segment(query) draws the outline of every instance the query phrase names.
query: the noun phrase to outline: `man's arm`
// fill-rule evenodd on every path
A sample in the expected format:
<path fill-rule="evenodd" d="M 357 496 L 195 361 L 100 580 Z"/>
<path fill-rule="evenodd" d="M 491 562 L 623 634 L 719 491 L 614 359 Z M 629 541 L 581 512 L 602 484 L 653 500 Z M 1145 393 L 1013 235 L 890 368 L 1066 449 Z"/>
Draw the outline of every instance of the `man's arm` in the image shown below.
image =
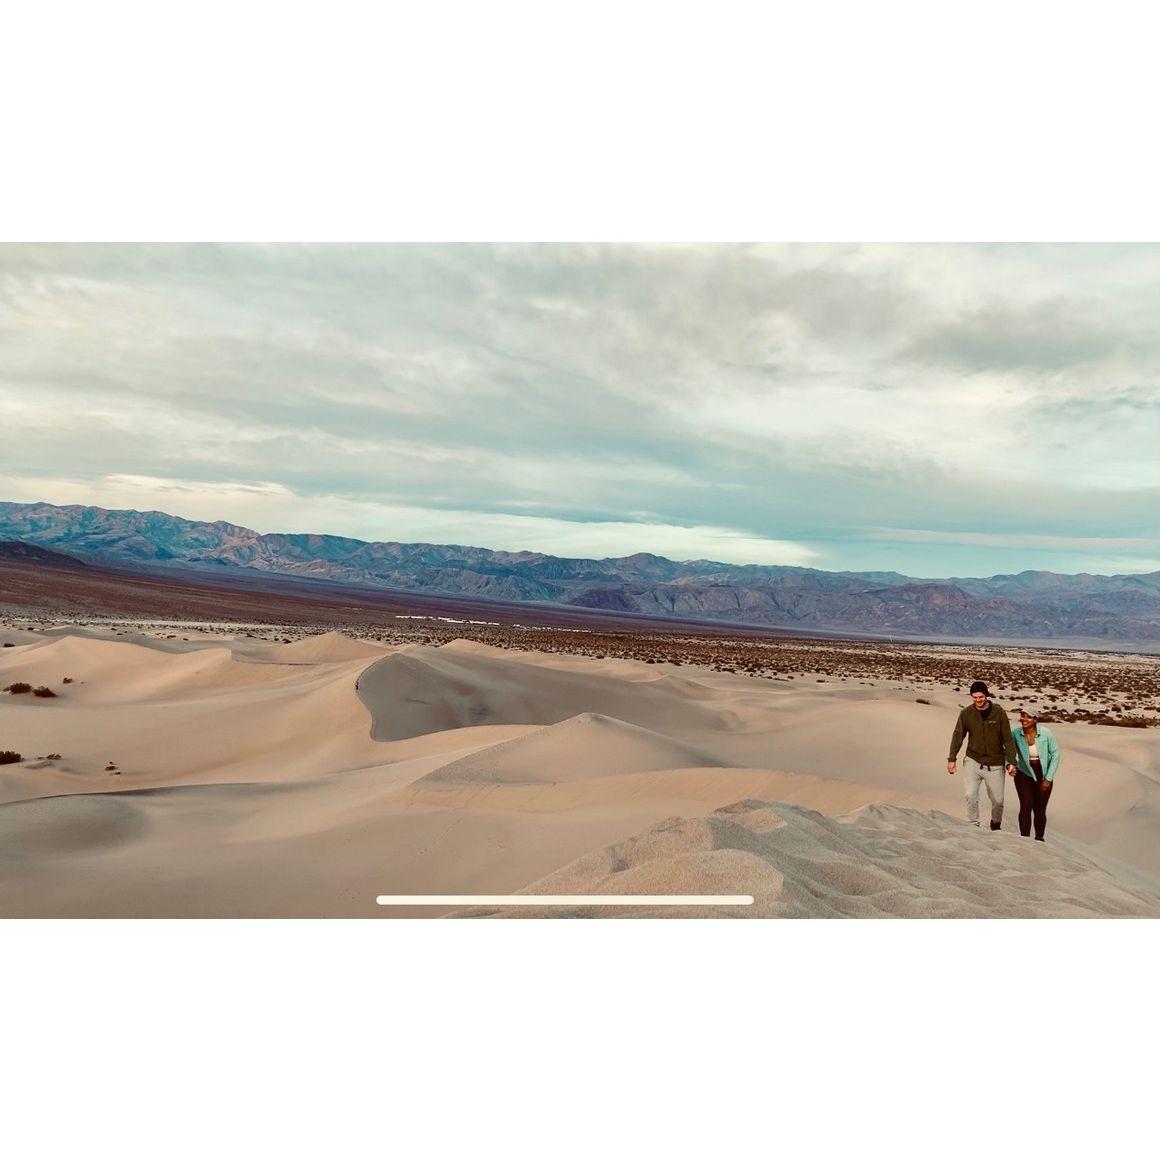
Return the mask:
<path fill-rule="evenodd" d="M 954 766 L 966 732 L 967 732 L 964 719 L 964 712 L 960 711 L 955 728 L 952 734 L 948 756 L 948 772 L 954 773 Z"/>
<path fill-rule="evenodd" d="M 966 726 L 964 718 L 965 714 L 964 711 L 960 711 L 951 739 L 948 755 L 948 761 L 953 761 L 957 760 L 958 753 L 961 747 L 964 737 L 969 731 Z"/>
<path fill-rule="evenodd" d="M 1008 715 L 1006 709 L 1000 709 L 1000 728 L 1004 751 L 1006 766 L 1011 767 L 1016 767 L 1016 746 Z"/>

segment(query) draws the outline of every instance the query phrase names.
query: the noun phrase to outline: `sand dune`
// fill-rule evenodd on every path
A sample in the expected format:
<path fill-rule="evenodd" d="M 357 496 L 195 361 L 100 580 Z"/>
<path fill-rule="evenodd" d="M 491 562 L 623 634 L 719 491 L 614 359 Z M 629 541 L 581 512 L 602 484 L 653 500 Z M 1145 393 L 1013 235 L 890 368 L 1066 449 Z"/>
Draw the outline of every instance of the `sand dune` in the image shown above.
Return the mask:
<path fill-rule="evenodd" d="M 473 810 L 505 810 L 544 814 L 575 814 L 581 810 L 632 811 L 658 821 L 675 813 L 699 815 L 745 798 L 792 801 L 828 813 L 839 813 L 877 802 L 923 809 L 946 807 L 946 797 L 929 793 L 896 791 L 873 784 L 776 770 L 705 766 L 688 768 L 673 768 L 551 782 L 448 781 L 442 777 L 442 768 L 413 782 L 402 795 L 408 803 Z"/>
<path fill-rule="evenodd" d="M 684 727 L 721 728 L 723 716 L 670 690 L 624 679 L 607 672 L 564 671 L 532 662 L 511 650 L 495 657 L 472 651 L 412 646 L 389 655 L 370 667 L 360 679 L 360 694 L 374 718 L 372 734 L 378 740 L 395 740 L 430 732 L 480 724 L 513 723 L 548 725 L 587 712 L 603 714 L 662 732 L 682 721 Z M 615 669 L 636 671 L 646 666 L 619 660 Z"/>
<path fill-rule="evenodd" d="M 241 632 L 195 634 L 186 642 L 92 628 L 15 634 L 17 647 L 0 651 L 0 688 L 17 679 L 56 688 L 55 701 L 0 695 L 0 746 L 25 754 L 0 770 L 0 916 L 391 916 L 373 902 L 378 893 L 742 892 L 759 898 L 754 915 L 1160 915 L 1160 772 L 1153 732 L 1075 724 L 1054 726 L 1064 752 L 1046 847 L 1017 837 L 1013 791 L 1001 834 L 962 824 L 961 782 L 945 774 L 945 746 L 960 699 L 951 689 L 920 705 L 908 689 L 767 681 L 739 674 L 605 658 L 505 650 L 475 643 L 387 646 L 330 633 L 274 646 Z"/>
<path fill-rule="evenodd" d="M 423 779 L 423 786 L 438 787 L 468 784 L 551 784 L 689 766 L 714 766 L 723 764 L 707 754 L 662 735 L 623 721 L 593 713 L 584 713 L 518 738 L 505 742 L 443 766 Z"/>
<path fill-rule="evenodd" d="M 949 815 L 875 804 L 835 818 L 796 805 L 746 800 L 697 819 L 670 819 L 633 838 L 588 855 L 519 892 L 523 894 L 638 895 L 735 894 L 741 882 L 754 899 L 753 907 L 701 908 L 631 907 L 620 913 L 635 917 L 943 917 L 949 918 L 1155 916 L 1160 912 L 1160 895 L 1126 887 L 1075 849 L 1029 842 L 1008 834 L 982 831 Z M 592 907 L 464 910 L 462 916 L 579 916 L 607 913 Z"/>
<path fill-rule="evenodd" d="M 391 647 L 364 640 L 356 640 L 336 631 L 330 631 L 294 641 L 252 649 L 246 653 L 246 658 L 284 664 L 304 664 L 337 663 L 381 657 Z"/>
<path fill-rule="evenodd" d="M 62 638 L 35 647 L 0 651 L 0 687 L 18 680 L 51 686 L 59 695 L 53 700 L 6 696 L 0 702 L 4 735 L 0 745 L 33 756 L 59 752 L 62 759 L 35 771 L 19 766 L 0 766 L 0 801 L 73 792 L 102 792 L 193 781 L 276 780 L 337 772 L 383 760 L 382 748 L 369 737 L 369 719 L 354 687 L 365 661 L 306 665 L 251 664 L 235 658 L 230 648 L 215 643 L 179 652 L 135 643 L 79 636 Z M 118 774 L 105 771 L 109 761 L 118 765 Z M 61 684 L 65 675 L 74 677 L 72 685 Z"/>
<path fill-rule="evenodd" d="M 198 694 L 219 695 L 241 688 L 269 684 L 278 675 L 235 660 L 235 653 L 226 645 L 177 650 L 158 644 L 65 637 L 23 651 L 14 661 L 0 665 L 4 685 L 16 680 L 47 685 L 77 704 L 136 704 Z M 63 678 L 71 677 L 73 683 L 65 689 Z M 293 679 L 293 673 L 281 674 Z"/>
<path fill-rule="evenodd" d="M 8 808 L 3 817 L 3 856 L 6 861 L 21 860 L 21 869 L 27 869 L 31 860 L 47 854 L 55 859 L 82 852 L 88 853 L 121 847 L 137 838 L 149 825 L 142 815 L 119 794 L 79 795 L 63 812 L 53 797 L 19 802 Z"/>

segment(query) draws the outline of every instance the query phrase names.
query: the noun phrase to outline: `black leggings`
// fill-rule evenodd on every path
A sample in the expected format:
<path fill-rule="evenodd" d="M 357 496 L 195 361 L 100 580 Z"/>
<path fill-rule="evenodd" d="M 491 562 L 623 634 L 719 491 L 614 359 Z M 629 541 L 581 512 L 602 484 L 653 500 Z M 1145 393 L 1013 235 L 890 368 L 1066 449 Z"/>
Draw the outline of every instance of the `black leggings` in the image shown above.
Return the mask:
<path fill-rule="evenodd" d="M 1045 834 L 1047 805 L 1053 788 L 1053 783 L 1049 781 L 1037 781 L 1020 771 L 1015 774 L 1016 788 L 1020 802 L 1019 819 L 1020 832 L 1022 836 L 1030 836 L 1032 819 L 1034 817 L 1035 838 L 1043 840 Z"/>

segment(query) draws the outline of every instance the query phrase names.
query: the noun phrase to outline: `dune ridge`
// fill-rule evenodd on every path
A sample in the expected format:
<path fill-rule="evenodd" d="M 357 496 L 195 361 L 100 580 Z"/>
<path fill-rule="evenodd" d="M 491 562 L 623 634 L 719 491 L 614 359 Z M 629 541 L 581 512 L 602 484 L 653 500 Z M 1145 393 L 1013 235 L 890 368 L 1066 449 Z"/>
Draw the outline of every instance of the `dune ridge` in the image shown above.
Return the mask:
<path fill-rule="evenodd" d="M 801 806 L 749 799 L 717 810 L 704 818 L 671 818 L 632 838 L 592 853 L 519 891 L 521 895 L 735 894 L 742 888 L 754 897 L 754 905 L 706 909 L 633 906 L 618 914 L 629 917 L 898 917 L 902 918 L 1155 917 L 1160 910 L 1160 895 L 1127 887 L 1075 849 L 1027 842 L 1009 834 L 984 831 L 948 815 L 875 803 L 833 818 Z M 596 908 L 469 909 L 455 913 L 462 917 L 582 917 L 597 914 Z"/>
<path fill-rule="evenodd" d="M 606 671 L 595 675 L 580 667 L 568 672 L 513 651 L 500 656 L 415 645 L 400 649 L 369 667 L 359 680 L 360 695 L 374 717 L 373 736 L 379 740 L 397 740 L 423 733 L 482 724 L 509 723 L 548 725 L 588 712 L 614 717 L 663 732 L 679 715 L 689 727 L 718 728 L 722 723 L 722 715 L 667 688 L 655 688 L 644 682 L 620 679 Z M 617 664 L 621 671 L 643 667 L 623 660 Z"/>
<path fill-rule="evenodd" d="M 517 738 L 496 745 L 443 766 L 422 779 L 423 786 L 475 784 L 549 784 L 683 767 L 714 767 L 726 764 L 710 755 L 641 726 L 595 713 L 583 713 Z"/>

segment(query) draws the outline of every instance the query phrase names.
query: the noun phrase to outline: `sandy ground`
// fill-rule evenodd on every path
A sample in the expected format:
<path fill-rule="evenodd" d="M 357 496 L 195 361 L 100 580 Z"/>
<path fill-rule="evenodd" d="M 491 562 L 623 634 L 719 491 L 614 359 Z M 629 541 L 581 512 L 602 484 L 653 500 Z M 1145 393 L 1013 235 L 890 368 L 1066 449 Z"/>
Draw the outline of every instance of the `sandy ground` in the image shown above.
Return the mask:
<path fill-rule="evenodd" d="M 152 629 L 126 624 L 1 632 L 0 689 L 16 682 L 50 687 L 56 698 L 0 694 L 0 746 L 24 757 L 0 768 L 0 916 L 381 917 L 400 913 L 375 904 L 377 894 L 749 893 L 756 899 L 747 916 L 1160 916 L 1160 731 L 1063 722 L 1052 725 L 1063 754 L 1044 845 L 1019 838 L 1012 784 L 1002 833 L 966 825 L 959 778 L 945 773 L 946 745 L 964 692 L 912 687 L 893 681 L 781 681 L 693 666 L 498 648 L 474 641 L 399 645 L 329 633 L 276 642 L 273 630 Z M 411 918 L 450 912 L 434 907 L 401 911 Z"/>

